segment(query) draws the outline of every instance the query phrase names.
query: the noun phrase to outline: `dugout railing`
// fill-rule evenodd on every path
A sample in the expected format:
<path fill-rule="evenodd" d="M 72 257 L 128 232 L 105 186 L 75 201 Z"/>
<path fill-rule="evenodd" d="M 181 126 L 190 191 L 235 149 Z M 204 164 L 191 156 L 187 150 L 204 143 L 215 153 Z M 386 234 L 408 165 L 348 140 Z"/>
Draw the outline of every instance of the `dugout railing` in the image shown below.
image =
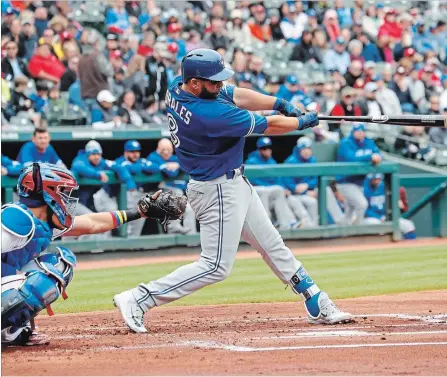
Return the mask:
<path fill-rule="evenodd" d="M 409 210 L 410 216 L 429 203 L 433 206 L 433 224 L 435 236 L 447 237 L 447 177 L 431 175 L 410 175 L 400 176 L 399 171 L 399 164 L 392 162 L 385 161 L 377 166 L 361 163 L 319 163 L 310 165 L 292 164 L 250 166 L 246 167 L 246 175 L 249 179 L 254 178 L 278 176 L 284 177 L 317 176 L 319 181 L 319 204 L 320 226 L 313 228 L 307 228 L 285 231 L 280 231 L 285 240 L 296 239 L 321 239 L 380 234 L 390 236 L 393 241 L 401 238 L 398 220 L 401 215 L 398 205 L 400 186 L 409 187 L 429 187 L 433 189 Z M 376 225 L 366 225 L 348 226 L 328 225 L 326 206 L 326 186 L 338 175 L 366 175 L 374 172 L 383 173 L 385 177 L 387 197 L 387 218 L 384 223 Z M 54 242 L 51 247 L 56 247 L 62 243 L 76 252 L 86 252 L 96 249 L 108 250 L 153 249 L 168 247 L 197 245 L 199 241 L 199 235 L 176 235 L 168 234 L 146 235 L 138 237 L 127 237 L 126 224 L 119 229 L 119 236 L 100 240 L 64 240 Z M 17 182 L 15 178 L 3 177 L 1 185 L 4 190 L 4 202 L 9 202 L 13 200 L 13 191 Z M 118 181 L 114 175 L 110 174 L 108 183 L 120 185 L 117 200 L 120 208 L 127 208 L 126 187 Z M 136 183 L 158 183 L 163 180 L 161 174 L 135 176 Z M 85 185 L 102 186 L 101 182 L 88 179 L 79 179 L 80 186 Z"/>

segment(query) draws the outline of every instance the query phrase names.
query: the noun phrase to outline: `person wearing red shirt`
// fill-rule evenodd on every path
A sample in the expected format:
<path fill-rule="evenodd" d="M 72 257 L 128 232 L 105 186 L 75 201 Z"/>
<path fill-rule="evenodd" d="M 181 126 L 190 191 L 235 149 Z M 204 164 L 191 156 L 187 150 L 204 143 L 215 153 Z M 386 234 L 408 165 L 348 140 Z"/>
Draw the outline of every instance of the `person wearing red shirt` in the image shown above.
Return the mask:
<path fill-rule="evenodd" d="M 379 36 L 384 34 L 389 36 L 393 41 L 397 41 L 401 40 L 402 36 L 402 27 L 400 23 L 396 19 L 397 12 L 393 9 L 390 9 L 385 15 L 384 23 L 380 27 L 378 33 Z"/>
<path fill-rule="evenodd" d="M 354 104 L 356 91 L 352 87 L 346 86 L 341 91 L 341 100 L 334 106 L 329 115 L 332 116 L 359 116 L 363 115 L 360 106 Z M 335 123 L 331 122 L 333 123 L 328 123 L 329 130 L 333 132 L 340 132 L 340 123 Z"/>
<path fill-rule="evenodd" d="M 50 46 L 45 43 L 38 47 L 37 52 L 33 56 L 30 61 L 28 67 L 29 72 L 31 76 L 37 79 L 41 79 L 48 80 L 54 83 L 58 83 L 66 69 L 64 66 L 51 52 Z"/>

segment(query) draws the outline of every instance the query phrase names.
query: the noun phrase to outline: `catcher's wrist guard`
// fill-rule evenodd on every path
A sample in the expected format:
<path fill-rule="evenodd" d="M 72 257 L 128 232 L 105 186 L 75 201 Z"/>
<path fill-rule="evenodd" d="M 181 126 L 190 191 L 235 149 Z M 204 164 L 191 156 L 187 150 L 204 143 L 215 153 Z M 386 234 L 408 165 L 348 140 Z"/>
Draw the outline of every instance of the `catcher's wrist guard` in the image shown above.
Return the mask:
<path fill-rule="evenodd" d="M 126 223 L 132 221 L 142 218 L 142 214 L 137 210 L 139 209 L 134 209 L 130 210 L 122 210 L 109 212 L 111 213 L 115 228 L 117 228 Z"/>

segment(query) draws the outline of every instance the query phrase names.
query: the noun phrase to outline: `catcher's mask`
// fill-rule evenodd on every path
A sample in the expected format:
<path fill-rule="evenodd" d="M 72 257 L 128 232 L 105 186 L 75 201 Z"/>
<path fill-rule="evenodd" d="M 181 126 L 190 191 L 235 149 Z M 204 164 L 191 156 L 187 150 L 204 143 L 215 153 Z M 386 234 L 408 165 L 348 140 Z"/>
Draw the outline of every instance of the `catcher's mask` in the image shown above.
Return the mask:
<path fill-rule="evenodd" d="M 53 164 L 41 163 L 32 163 L 24 168 L 21 173 L 17 185 L 19 197 L 21 202 L 29 207 L 38 207 L 46 204 L 52 212 L 57 218 L 63 229 L 58 229 L 56 238 L 68 231 L 73 227 L 76 208 L 79 199 L 71 196 L 79 187 L 75 178 L 70 171 L 62 167 Z M 49 224 L 55 227 L 51 220 L 51 216 L 49 216 Z"/>

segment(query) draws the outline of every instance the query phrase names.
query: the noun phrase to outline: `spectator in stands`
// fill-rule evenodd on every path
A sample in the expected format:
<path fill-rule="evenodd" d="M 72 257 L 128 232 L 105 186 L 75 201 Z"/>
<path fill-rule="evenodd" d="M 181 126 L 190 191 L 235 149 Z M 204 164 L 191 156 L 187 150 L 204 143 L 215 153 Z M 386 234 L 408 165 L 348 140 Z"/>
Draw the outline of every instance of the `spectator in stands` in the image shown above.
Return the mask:
<path fill-rule="evenodd" d="M 251 182 L 259 196 L 263 204 L 270 219 L 276 218 L 279 229 L 292 229 L 297 228 L 300 224 L 296 219 L 290 208 L 286 198 L 290 193 L 285 189 L 283 179 L 279 177 L 270 177 L 268 178 L 260 178 L 252 179 Z M 257 150 L 250 153 L 245 163 L 247 165 L 278 165 L 272 155 L 272 140 L 267 137 L 263 137 L 257 140 Z"/>
<path fill-rule="evenodd" d="M 96 103 L 97 95 L 103 90 L 109 90 L 109 85 L 108 81 L 113 75 L 113 69 L 107 58 L 103 54 L 101 50 L 101 44 L 97 34 L 93 32 L 89 32 L 87 40 L 88 44 L 83 50 L 83 54 L 80 59 L 79 64 L 79 77 L 82 99 L 89 112 L 91 112 L 92 108 Z"/>
<path fill-rule="evenodd" d="M 432 127 L 434 128 L 430 128 L 429 135 L 431 143 L 435 143 L 441 145 L 447 146 L 447 129 L 445 128 L 436 128 Z M 442 110 L 443 115 L 447 117 L 447 107 L 444 107 Z"/>
<path fill-rule="evenodd" d="M 5 115 L 8 120 L 13 116 L 14 116 L 21 112 L 26 112 L 33 111 L 33 102 L 25 93 L 28 84 L 28 80 L 26 76 L 22 76 L 15 79 L 14 84 L 14 89 L 11 93 L 11 97 L 8 105 L 5 110 Z"/>
<path fill-rule="evenodd" d="M 309 61 L 315 63 L 322 63 L 322 57 L 314 47 L 313 44 L 313 40 L 312 31 L 305 29 L 303 32 L 300 43 L 294 46 L 290 60 L 293 61 L 300 61 L 304 63 Z"/>
<path fill-rule="evenodd" d="M 312 44 L 315 49 L 317 57 L 318 56 L 319 56 L 319 60 L 322 64 L 325 55 L 329 47 L 328 45 L 327 38 L 325 32 L 321 29 L 315 29 L 312 34 L 313 35 L 313 39 Z"/>
<path fill-rule="evenodd" d="M 365 213 L 364 223 L 369 225 L 372 224 L 380 224 L 386 221 L 386 204 L 385 185 L 383 181 L 383 175 L 379 173 L 374 174 L 369 174 L 365 180 L 364 185 L 364 194 L 368 203 L 368 207 Z M 402 218 L 399 218 L 399 228 L 404 239 L 416 239 L 414 223 L 410 220 Z M 403 206 L 402 200 L 399 200 L 399 207 Z"/>
<path fill-rule="evenodd" d="M 358 39 L 362 42 L 363 46 L 362 54 L 361 54 L 365 61 L 381 62 L 384 60 L 383 59 L 376 44 L 370 41 L 368 37 L 365 33 L 361 33 Z"/>
<path fill-rule="evenodd" d="M 20 162 L 16 161 L 13 160 L 2 154 L 1 155 L 1 175 L 4 176 L 17 177 L 19 176 L 23 166 Z"/>
<path fill-rule="evenodd" d="M 377 48 L 381 58 L 380 62 L 381 61 L 383 61 L 389 63 L 393 63 L 394 61 L 394 55 L 393 51 L 390 46 L 391 42 L 391 39 L 389 35 L 385 34 L 379 34 L 377 42 Z"/>
<path fill-rule="evenodd" d="M 353 10 L 350 8 L 344 7 L 344 0 L 335 0 L 334 8 L 337 13 L 338 18 L 340 25 L 341 28 L 350 27 L 353 23 Z"/>
<path fill-rule="evenodd" d="M 403 112 L 415 113 L 414 112 L 416 108 L 416 103 L 413 98 L 413 94 L 410 87 L 411 79 L 407 77 L 406 71 L 403 66 L 399 66 L 396 70 L 394 77 L 394 81 L 390 84 L 390 88 L 395 92 L 399 100 Z"/>
<path fill-rule="evenodd" d="M 2 12 L 2 17 L 1 34 L 10 34 L 10 28 L 12 23 L 15 19 L 15 12 L 13 8 L 9 6 L 8 6 L 4 12 Z M 2 4 L 3 6 L 3 1 Z"/>
<path fill-rule="evenodd" d="M 205 44 L 208 48 L 215 49 L 218 47 L 223 47 L 226 49 L 228 49 L 230 42 L 229 38 L 225 34 L 225 23 L 223 19 L 219 17 L 214 17 L 210 19 L 211 28 L 211 32 L 205 36 L 203 40 Z"/>
<path fill-rule="evenodd" d="M 39 113 L 43 113 L 46 108 L 48 104 L 48 94 L 49 90 L 52 86 L 52 83 L 49 82 L 44 80 L 40 80 L 36 82 L 36 93 L 31 93 L 30 98 L 33 102 L 33 107 L 35 111 Z"/>
<path fill-rule="evenodd" d="M 60 84 L 60 88 L 61 92 L 68 92 L 69 89 L 72 84 L 77 80 L 78 74 L 79 60 L 80 60 L 79 56 L 74 56 L 70 58 L 69 57 L 67 70 L 64 73 L 61 78 Z"/>
<path fill-rule="evenodd" d="M 23 19 L 22 22 L 22 31 L 19 37 L 18 54 L 19 57 L 28 61 L 30 60 L 34 53 L 34 52 L 38 45 L 38 38 L 35 31 L 32 19 Z"/>
<path fill-rule="evenodd" d="M 311 227 L 319 225 L 318 214 L 318 181 L 317 177 L 312 177 L 288 177 L 284 178 L 285 186 L 292 194 L 287 197 L 288 202 L 294 213 L 300 219 L 302 227 L 308 226 Z M 291 155 L 285 160 L 284 164 L 317 163 L 316 159 L 312 154 L 312 142 L 310 138 L 306 137 L 300 137 L 297 142 L 297 146 L 294 147 Z M 338 224 L 344 223 L 344 216 L 331 188 L 327 186 L 326 190 L 327 200 L 327 209 L 334 222 Z"/>
<path fill-rule="evenodd" d="M 354 103 L 355 99 L 355 90 L 351 87 L 347 86 L 342 89 L 340 94 L 341 98 L 340 102 L 336 104 L 333 108 L 330 113 L 331 116 L 361 116 L 362 114 L 360 107 Z M 340 124 L 336 123 L 329 123 L 329 131 L 336 131 L 340 132 Z"/>
<path fill-rule="evenodd" d="M 18 45 L 21 26 L 21 21 L 18 19 L 14 19 L 10 25 L 10 30 L 9 35 L 12 41 L 16 42 Z"/>
<path fill-rule="evenodd" d="M 47 129 L 36 128 L 33 133 L 32 140 L 24 144 L 21 148 L 17 157 L 17 161 L 23 164 L 30 162 L 42 162 L 54 164 L 59 165 L 65 167 L 65 165 L 60 158 L 53 147 L 51 146 L 50 141 L 51 140 L 50 135 Z"/>
<path fill-rule="evenodd" d="M 148 97 L 153 96 L 158 104 L 164 102 L 168 85 L 168 81 L 166 69 L 166 65 L 164 61 L 164 56 L 170 53 L 167 50 L 167 45 L 161 42 L 157 42 L 154 47 L 153 55 L 146 59 L 146 73 L 149 78 L 149 84 L 146 90 L 145 96 Z"/>
<path fill-rule="evenodd" d="M 128 140 L 124 146 L 124 154 L 115 160 L 116 164 L 127 169 L 131 176 L 143 174 L 152 174 L 159 171 L 159 169 L 155 167 L 153 163 L 144 158 L 141 158 L 141 144 L 136 140 Z M 136 208 L 138 202 L 145 194 L 142 185 L 138 185 L 136 190 L 127 192 L 127 205 L 128 209 Z M 141 219 L 128 224 L 128 234 L 132 236 L 140 236 L 146 219 Z"/>
<path fill-rule="evenodd" d="M 441 113 L 440 101 L 440 97 L 437 95 L 431 95 L 429 99 L 429 107 L 425 113 L 424 111 L 424 114 L 431 115 L 440 115 Z"/>
<path fill-rule="evenodd" d="M 272 38 L 272 40 L 277 41 L 285 41 L 285 37 L 282 31 L 281 26 L 281 22 L 280 15 L 278 9 L 274 8 L 272 8 L 268 10 L 269 25 Z"/>
<path fill-rule="evenodd" d="M 253 80 L 255 87 L 263 91 L 266 85 L 267 81 L 265 74 L 263 72 L 263 59 L 259 56 L 254 55 L 250 61 L 249 65 L 248 66 L 250 72 L 253 78 Z"/>
<path fill-rule="evenodd" d="M 2 59 L 1 64 L 1 68 L 3 77 L 8 81 L 13 81 L 17 78 L 23 76 L 30 77 L 26 64 L 22 59 L 17 56 L 18 52 L 18 47 L 17 42 L 11 41 L 6 44 L 6 56 Z"/>
<path fill-rule="evenodd" d="M 102 90 L 104 91 L 99 92 L 97 98 L 97 103 L 92 107 L 91 116 L 92 126 L 96 129 L 111 129 L 122 126 L 123 123 L 121 117 L 118 116 L 118 108 L 114 104 L 116 99 L 111 92 L 107 90 Z"/>
<path fill-rule="evenodd" d="M 129 63 L 123 82 L 124 89 L 127 90 L 132 89 L 134 92 L 136 97 L 136 101 L 138 104 L 142 104 L 145 93 L 145 89 L 148 83 L 147 82 L 145 70 L 145 63 L 146 61 L 144 57 L 136 53 Z"/>
<path fill-rule="evenodd" d="M 338 70 L 341 74 L 345 74 L 347 70 L 351 63 L 349 54 L 346 50 L 345 39 L 342 37 L 338 37 L 335 42 L 335 45 L 333 49 L 329 49 L 324 56 L 324 65 L 326 69 L 330 71 L 333 70 Z"/>
<path fill-rule="evenodd" d="M 105 22 L 107 27 L 109 28 L 113 26 L 119 29 L 124 32 L 131 28 L 131 26 L 128 13 L 125 8 L 125 0 L 116 0 L 112 3 L 112 7 L 107 10 Z"/>
<path fill-rule="evenodd" d="M 350 86 L 351 87 L 357 87 L 362 85 L 360 84 L 355 84 L 361 82 L 359 81 L 364 82 L 363 76 L 362 62 L 359 60 L 354 60 L 349 67 L 347 72 L 343 75 L 346 81 L 346 85 Z"/>
<path fill-rule="evenodd" d="M 378 102 L 383 110 L 384 114 L 389 116 L 392 115 L 401 115 L 402 113 L 401 105 L 399 99 L 396 94 L 392 89 L 387 88 L 383 79 L 383 75 L 379 75 L 375 77 L 375 82 L 377 85 L 377 89 L 376 98 Z"/>
<path fill-rule="evenodd" d="M 396 152 L 400 153 L 404 157 L 428 162 L 432 160 L 434 156 L 434 151 L 429 145 L 429 138 L 425 131 L 424 127 L 412 126 L 405 126 L 397 138 L 394 145 Z"/>
<path fill-rule="evenodd" d="M 359 61 L 363 64 L 365 60 L 363 56 L 361 55 L 363 50 L 363 45 L 361 41 L 356 39 L 354 39 L 349 42 L 348 46 L 348 50 L 350 54 L 350 56 L 351 62 L 355 61 Z"/>
<path fill-rule="evenodd" d="M 255 88 L 253 83 L 254 81 L 252 74 L 248 72 L 243 72 L 245 73 L 237 73 L 235 76 L 235 81 L 237 86 L 242 88 L 254 90 L 258 90 Z"/>
<path fill-rule="evenodd" d="M 387 35 L 392 42 L 399 41 L 402 36 L 402 28 L 401 24 L 397 20 L 397 13 L 395 9 L 391 8 L 385 13 L 384 23 L 379 27 L 378 34 L 379 38 L 383 35 Z"/>
<path fill-rule="evenodd" d="M 427 52 L 435 50 L 435 45 L 436 41 L 435 40 L 425 28 L 425 21 L 422 19 L 416 23 L 416 31 L 413 36 L 413 45 L 417 52 L 423 55 Z"/>
<path fill-rule="evenodd" d="M 378 87 L 376 83 L 374 82 L 370 82 L 365 85 L 364 92 L 366 98 L 366 102 L 368 107 L 368 111 L 367 115 L 370 116 L 378 117 L 385 114 L 384 110 L 380 104 L 377 99 L 377 95 Z"/>
<path fill-rule="evenodd" d="M 38 47 L 36 55 L 34 54 L 29 63 L 28 69 L 31 75 L 32 76 L 37 79 L 41 79 L 50 81 L 57 84 L 65 71 L 65 68 L 61 62 L 53 55 L 51 53 L 50 45 L 44 43 Z"/>
<path fill-rule="evenodd" d="M 132 58 L 135 54 L 136 53 L 131 47 L 129 42 L 130 40 L 130 35 L 126 33 L 122 35 L 121 35 L 119 39 L 119 48 L 124 64 L 127 66 Z"/>
<path fill-rule="evenodd" d="M 123 68 L 118 68 L 114 70 L 113 80 L 111 82 L 111 92 L 114 96 L 118 98 L 119 97 L 124 93 L 124 84 L 123 84 L 125 76 L 125 72 Z"/>
<path fill-rule="evenodd" d="M 34 25 L 36 29 L 36 33 L 39 37 L 43 35 L 45 29 L 46 30 L 48 26 L 48 9 L 43 6 L 38 6 L 34 13 Z"/>
<path fill-rule="evenodd" d="M 371 163 L 375 165 L 379 164 L 382 160 L 381 154 L 374 141 L 366 137 L 364 124 L 359 123 L 353 125 L 351 134 L 340 142 L 337 155 L 337 161 L 342 162 L 360 162 Z M 363 193 L 363 187 L 364 177 L 360 175 L 353 176 L 337 176 L 337 186 L 338 190 L 344 198 L 345 210 L 345 215 L 348 221 L 357 225 L 363 223 L 364 215 L 368 205 Z"/>
<path fill-rule="evenodd" d="M 168 35 L 168 43 L 172 44 L 176 44 L 176 54 L 175 58 L 177 61 L 181 61 L 181 60 L 187 53 L 186 47 L 186 43 L 181 37 L 182 27 L 180 23 L 173 23 L 169 24 L 167 29 Z M 221 46 L 223 45 L 218 45 Z"/>
<path fill-rule="evenodd" d="M 339 24 L 337 12 L 333 9 L 328 9 L 325 13 L 324 18 L 323 25 L 330 42 L 335 43 L 337 39 L 340 35 L 340 26 Z"/>
<path fill-rule="evenodd" d="M 189 34 L 189 38 L 186 43 L 186 51 L 188 52 L 194 49 L 201 48 L 206 48 L 206 47 L 203 41 L 202 41 L 200 33 L 196 30 L 195 29 L 191 29 L 188 33 Z M 248 36 L 250 36 L 249 32 L 247 30 Z"/>
<path fill-rule="evenodd" d="M 139 113 L 135 110 L 136 100 L 135 93 L 131 90 L 126 90 L 122 95 L 120 99 L 120 106 L 117 114 L 122 120 L 126 124 L 139 127 L 143 126 L 143 120 Z"/>
<path fill-rule="evenodd" d="M 79 202 L 85 206 L 91 211 L 102 212 L 117 210 L 117 204 L 115 198 L 110 196 L 111 191 L 111 187 L 105 185 L 109 181 L 109 177 L 106 172 L 111 171 L 117 174 L 120 181 L 126 184 L 127 190 L 136 190 L 136 185 L 132 177 L 126 168 L 119 165 L 114 161 L 104 159 L 102 156 L 103 151 L 101 146 L 96 140 L 91 140 L 86 144 L 85 149 L 79 151 L 77 157 L 73 160 L 71 170 L 80 178 L 85 178 L 97 180 L 105 184 L 101 187 L 95 186 L 82 185 L 78 191 L 79 197 Z"/>
<path fill-rule="evenodd" d="M 269 20 L 267 16 L 266 10 L 263 4 L 258 2 L 259 3 L 252 3 L 248 6 L 252 17 L 248 20 L 247 24 L 251 34 L 252 39 L 257 39 L 258 41 L 267 42 L 272 39 L 272 34 L 269 23 Z"/>
<path fill-rule="evenodd" d="M 176 192 L 179 194 L 183 194 L 186 188 L 186 181 L 179 179 L 178 178 L 182 171 L 181 171 L 177 156 L 174 153 L 174 147 L 169 139 L 164 138 L 159 141 L 157 146 L 157 150 L 148 155 L 147 160 L 151 162 L 155 170 L 156 169 L 168 180 L 160 183 L 159 188 L 166 189 Z M 180 220 L 170 222 L 167 227 L 168 233 L 191 234 L 197 233 L 197 229 L 194 211 L 192 209 L 188 204 L 182 225 Z M 176 181 L 172 179 L 177 178 Z"/>
<path fill-rule="evenodd" d="M 287 42 L 292 43 L 298 43 L 301 37 L 307 22 L 308 17 L 303 10 L 302 3 L 301 1 L 297 1 L 294 5 L 293 3 L 289 5 L 287 17 L 286 15 L 281 22 L 281 29 Z"/>

